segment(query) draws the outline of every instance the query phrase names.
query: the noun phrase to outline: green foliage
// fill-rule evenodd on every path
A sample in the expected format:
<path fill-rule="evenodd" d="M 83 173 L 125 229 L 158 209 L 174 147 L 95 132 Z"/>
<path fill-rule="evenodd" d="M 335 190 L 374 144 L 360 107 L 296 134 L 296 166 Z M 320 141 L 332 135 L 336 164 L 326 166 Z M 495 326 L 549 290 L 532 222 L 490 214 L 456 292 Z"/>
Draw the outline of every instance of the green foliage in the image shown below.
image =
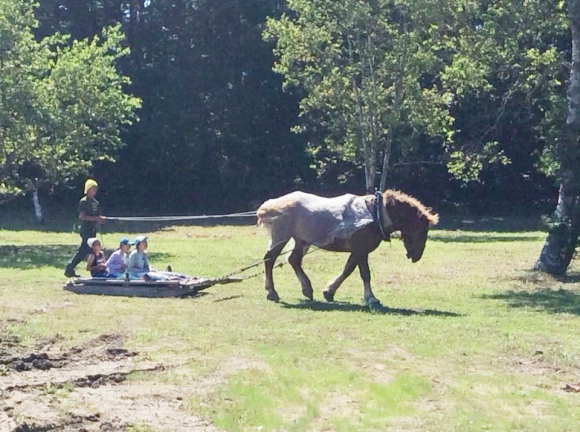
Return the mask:
<path fill-rule="evenodd" d="M 400 0 L 396 2 L 351 0 L 344 2 L 294 0 L 288 3 L 291 12 L 278 19 L 269 19 L 265 37 L 276 42 L 276 71 L 284 75 L 286 88 L 299 87 L 306 91 L 301 103 L 302 115 L 308 119 L 298 130 L 314 130 L 327 138 L 313 143 L 312 150 L 320 166 L 332 161 L 323 159 L 327 155 L 364 166 L 367 171 L 376 171 L 380 155 L 384 158 L 383 171 L 398 160 L 391 159 L 391 152 L 402 162 L 413 152 L 415 137 L 434 136 L 443 142 L 450 174 L 463 181 L 476 180 L 488 165 L 505 166 L 523 153 L 534 157 L 536 168 L 548 176 L 558 171 L 556 151 L 562 133 L 566 74 L 562 67 L 568 54 L 566 13 L 563 2 L 495 0 L 491 2 L 446 0 L 435 3 Z M 507 139 L 503 126 L 511 120 L 511 116 L 529 124 L 530 138 L 527 143 Z"/>
<path fill-rule="evenodd" d="M 107 26 L 120 22 L 130 54 L 114 61 L 120 71 L 131 78 L 130 92 L 144 100 L 138 122 L 121 130 L 126 147 L 115 154 L 116 164 L 104 161 L 90 170 L 106 179 L 103 200 L 112 206 L 154 207 L 156 211 L 206 211 L 250 209 L 262 200 L 298 187 L 330 193 L 362 189 L 364 166 L 373 174 L 386 166 L 389 187 L 400 187 L 432 199 L 432 206 L 444 200 L 480 203 L 487 198 L 524 202 L 544 201 L 553 195 L 552 181 L 543 174 L 555 176 L 565 114 L 565 85 L 569 74 L 570 40 L 564 13 L 568 3 L 558 1 L 394 0 L 303 1 L 257 0 L 189 1 L 39 0 L 37 28 L 32 15 L 16 13 L 11 22 L 28 21 L 37 39 L 58 32 L 72 35 L 68 41 L 99 38 Z M 449 182 L 449 172 L 463 181 L 479 179 L 460 188 L 460 182 Z M 21 167 L 12 176 L 36 177 Z M 9 87 L 23 93 L 29 86 Z M 308 134 L 291 133 L 292 126 Z M 4 32 L 0 44 L 10 42 Z M 2 81 L 10 75 L 3 69 Z"/>
<path fill-rule="evenodd" d="M 568 30 L 563 2 L 534 0 L 497 0 L 492 2 L 467 2 L 456 16 L 455 28 L 446 35 L 446 48 L 453 59 L 441 75 L 444 88 L 455 89 L 457 110 L 462 111 L 462 106 L 477 105 L 480 111 L 471 115 L 474 121 L 469 123 L 469 130 L 458 130 L 458 138 L 447 147 L 450 158 L 449 166 L 451 174 L 465 181 L 477 179 L 485 165 L 497 163 L 504 164 L 511 160 L 505 153 L 517 154 L 509 149 L 509 145 L 524 146 L 528 154 L 535 154 L 537 167 L 547 175 L 554 175 L 558 168 L 555 150 L 564 125 L 565 91 L 563 83 L 567 78 L 562 68 L 570 48 L 564 43 Z M 530 142 L 509 142 L 502 138 L 502 124 L 509 124 L 510 116 L 521 122 L 528 122 L 533 132 Z M 468 125 L 460 123 L 459 128 Z M 489 142 L 496 142 L 491 148 Z M 470 115 L 466 112 L 463 119 Z"/>
<path fill-rule="evenodd" d="M 135 111 L 140 105 L 140 100 L 123 92 L 130 80 L 117 72 L 115 65 L 118 59 L 128 54 L 128 49 L 121 46 L 123 35 L 118 25 L 104 29 L 101 35 L 89 40 L 73 40 L 58 34 L 36 41 L 32 32 L 39 25 L 34 18 L 32 2 L 2 1 L 0 12 L 0 143 L 0 195 L 7 195 L 25 192 L 32 180 L 36 186 L 45 185 L 53 187 L 88 172 L 94 162 L 100 160 L 113 160 L 122 145 L 118 126 L 131 124 Z"/>
<path fill-rule="evenodd" d="M 325 141 L 312 143 L 313 155 L 329 152 L 346 161 L 364 165 L 367 178 L 367 189 L 374 187 L 374 177 L 378 167 L 379 156 L 383 156 L 383 170 L 388 170 L 392 146 L 408 147 L 420 132 L 449 139 L 452 120 L 447 110 L 452 97 L 442 90 L 435 79 L 442 66 L 433 46 L 436 36 L 430 30 L 442 16 L 429 2 L 404 2 L 347 0 L 342 2 L 294 0 L 287 3 L 291 13 L 283 15 L 280 19 L 269 19 L 264 35 L 267 40 L 276 41 L 275 52 L 278 58 L 273 70 L 284 75 L 286 88 L 297 87 L 304 89 L 305 95 L 301 102 L 301 113 L 309 119 L 303 127 L 323 131 Z"/>

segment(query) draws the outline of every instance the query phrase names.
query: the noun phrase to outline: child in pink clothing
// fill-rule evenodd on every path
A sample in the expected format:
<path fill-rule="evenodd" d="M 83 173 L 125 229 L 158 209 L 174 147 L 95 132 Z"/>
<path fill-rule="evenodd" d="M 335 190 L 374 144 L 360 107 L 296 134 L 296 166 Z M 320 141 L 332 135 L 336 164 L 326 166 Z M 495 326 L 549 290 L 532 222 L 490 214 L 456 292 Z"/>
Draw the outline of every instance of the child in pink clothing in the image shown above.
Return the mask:
<path fill-rule="evenodd" d="M 133 242 L 126 238 L 122 238 L 120 241 L 119 248 L 114 251 L 109 258 L 106 263 L 109 272 L 109 276 L 115 278 L 123 277 L 126 270 L 126 266 L 127 254 Z"/>

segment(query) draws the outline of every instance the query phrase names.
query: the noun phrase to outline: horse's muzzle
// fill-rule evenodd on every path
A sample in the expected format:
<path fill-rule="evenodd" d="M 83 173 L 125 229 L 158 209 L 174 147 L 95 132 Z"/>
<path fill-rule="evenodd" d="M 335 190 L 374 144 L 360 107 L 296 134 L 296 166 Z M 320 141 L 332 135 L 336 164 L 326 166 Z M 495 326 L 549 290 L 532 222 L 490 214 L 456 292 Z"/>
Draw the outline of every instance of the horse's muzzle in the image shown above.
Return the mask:
<path fill-rule="evenodd" d="M 412 263 L 414 263 L 418 262 L 421 258 L 421 256 L 417 257 L 416 258 L 411 256 L 411 255 L 407 253 L 407 256 L 406 254 L 407 259 L 411 259 Z"/>

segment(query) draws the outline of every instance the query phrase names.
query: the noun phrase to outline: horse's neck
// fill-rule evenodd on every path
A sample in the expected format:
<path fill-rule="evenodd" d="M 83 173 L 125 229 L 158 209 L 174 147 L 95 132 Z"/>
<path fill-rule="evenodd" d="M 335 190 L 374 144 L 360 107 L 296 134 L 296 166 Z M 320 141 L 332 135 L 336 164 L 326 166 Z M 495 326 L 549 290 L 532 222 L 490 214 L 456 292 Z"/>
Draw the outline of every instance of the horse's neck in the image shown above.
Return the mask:
<path fill-rule="evenodd" d="M 384 197 L 385 213 L 388 214 L 392 222 L 392 231 L 400 231 L 408 222 L 409 208 L 408 204 L 400 201 L 395 198 L 386 196 L 388 197 Z"/>
<path fill-rule="evenodd" d="M 383 207 L 380 214 L 381 222 L 385 228 L 388 231 L 387 234 L 400 229 L 396 227 L 396 224 L 392 216 L 391 212 L 387 203 L 384 198 L 382 203 Z"/>

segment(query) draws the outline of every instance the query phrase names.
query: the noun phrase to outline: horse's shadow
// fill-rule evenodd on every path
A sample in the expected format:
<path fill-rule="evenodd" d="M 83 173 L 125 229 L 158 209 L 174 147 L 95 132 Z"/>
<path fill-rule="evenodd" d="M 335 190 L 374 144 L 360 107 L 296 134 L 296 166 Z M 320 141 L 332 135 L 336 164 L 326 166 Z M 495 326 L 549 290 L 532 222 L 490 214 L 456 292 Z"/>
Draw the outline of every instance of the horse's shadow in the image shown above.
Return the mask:
<path fill-rule="evenodd" d="M 330 303 L 313 300 L 301 300 L 297 303 L 289 303 L 282 301 L 278 302 L 283 308 L 292 309 L 309 309 L 315 311 L 328 312 L 333 311 L 362 312 L 386 315 L 423 316 L 459 317 L 463 315 L 454 312 L 442 311 L 429 309 L 423 310 L 418 309 L 392 308 L 378 304 L 371 306 L 361 305 L 344 302 L 334 302 Z"/>

